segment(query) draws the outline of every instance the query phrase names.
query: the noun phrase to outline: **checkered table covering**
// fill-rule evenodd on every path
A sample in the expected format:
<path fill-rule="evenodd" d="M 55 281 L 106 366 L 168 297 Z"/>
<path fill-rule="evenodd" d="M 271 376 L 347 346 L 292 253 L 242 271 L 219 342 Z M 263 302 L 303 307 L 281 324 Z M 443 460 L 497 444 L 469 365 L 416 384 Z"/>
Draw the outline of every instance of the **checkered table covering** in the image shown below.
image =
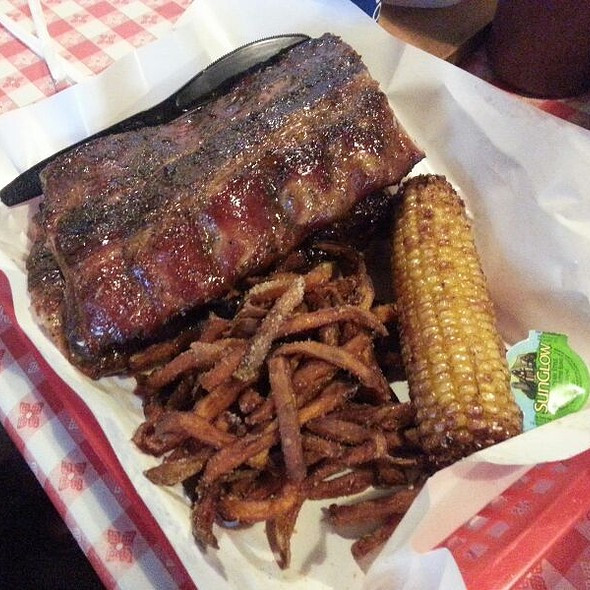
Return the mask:
<path fill-rule="evenodd" d="M 15 443 L 104 583 L 107 588 L 195 588 L 194 584 L 122 470 L 114 454 L 105 451 L 110 446 L 101 437 L 100 429 L 84 404 L 76 402 L 77 397 L 43 360 L 19 328 L 14 317 L 10 289 L 6 277 L 0 273 L 0 421 Z M 73 64 L 82 75 L 96 74 L 130 51 L 163 36 L 190 4 L 190 0 L 43 0 L 43 8 L 49 31 L 61 56 Z M 0 113 L 32 103 L 62 90 L 68 83 L 56 86 L 44 61 L 0 25 Z M 33 34 L 34 27 L 26 0 L 0 0 L 0 10 Z"/>
<path fill-rule="evenodd" d="M 193 589 L 195 585 L 120 466 L 116 457 L 98 424 L 86 406 L 52 369 L 28 339 L 16 321 L 9 282 L 6 276 L 0 271 L 0 422 L 15 443 L 106 587 L 115 589 L 158 588 Z"/>
<path fill-rule="evenodd" d="M 90 75 L 97 73 L 130 51 L 162 36 L 190 4 L 190 0 L 43 0 L 42 6 L 50 35 L 56 43 L 59 54 L 74 65 L 81 74 Z M 63 83 L 56 87 L 45 62 L 7 31 L 4 27 L 0 26 L 0 113 L 31 103 L 53 94 L 68 85 Z M 0 11 L 32 33 L 34 29 L 30 11 L 26 0 L 0 0 Z"/>
<path fill-rule="evenodd" d="M 105 584 L 108 588 L 193 588 L 194 584 L 123 471 L 109 446 L 89 410 L 44 361 L 16 323 L 8 280 L 0 272 L 0 421 L 15 442 Z M 43 8 L 50 35 L 56 43 L 60 55 L 84 75 L 96 74 L 133 49 L 161 37 L 190 4 L 190 0 L 43 0 Z M 0 25 L 0 114 L 50 96 L 66 87 L 67 83 L 56 86 L 44 61 Z M 590 94 L 565 101 L 530 101 L 540 108 L 590 129 Z M 33 33 L 33 24 L 26 0 L 0 0 L 0 11 Z M 484 57 L 480 52 L 462 66 L 484 79 L 491 79 Z"/>

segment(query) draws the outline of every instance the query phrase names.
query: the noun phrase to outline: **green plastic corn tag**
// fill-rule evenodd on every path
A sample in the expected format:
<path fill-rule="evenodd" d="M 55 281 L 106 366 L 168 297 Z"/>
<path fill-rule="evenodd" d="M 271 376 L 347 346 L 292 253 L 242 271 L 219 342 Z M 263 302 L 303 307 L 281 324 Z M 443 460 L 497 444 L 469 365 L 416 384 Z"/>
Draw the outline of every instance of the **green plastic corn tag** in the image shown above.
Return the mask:
<path fill-rule="evenodd" d="M 530 331 L 528 338 L 512 346 L 506 354 L 511 378 L 511 386 L 517 402 L 523 411 L 525 431 L 579 410 L 585 405 L 590 393 L 590 374 L 586 365 L 579 355 L 571 349 L 566 335 L 539 331 Z"/>

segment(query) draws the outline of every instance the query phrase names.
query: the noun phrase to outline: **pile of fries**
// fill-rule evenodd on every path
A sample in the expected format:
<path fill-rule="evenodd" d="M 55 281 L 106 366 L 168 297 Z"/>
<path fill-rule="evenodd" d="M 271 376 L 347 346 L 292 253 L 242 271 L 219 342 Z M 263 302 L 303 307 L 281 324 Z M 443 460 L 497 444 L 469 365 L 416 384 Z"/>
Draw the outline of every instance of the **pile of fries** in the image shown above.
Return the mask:
<path fill-rule="evenodd" d="M 416 444 L 413 406 L 398 401 L 389 384 L 393 373 L 404 371 L 390 339 L 395 340 L 395 305 L 375 303 L 374 289 L 361 255 L 354 249 L 335 243 L 320 243 L 307 250 L 298 251 L 268 276 L 250 279 L 241 292 L 230 295 L 239 304 L 229 318 L 211 313 L 183 351 L 173 347 L 145 353 L 152 359 L 174 353 L 174 357 L 138 377 L 138 391 L 144 402 L 145 420 L 133 437 L 140 450 L 162 458 L 162 462 L 145 474 L 158 486 L 183 483 L 192 501 L 192 522 L 195 538 L 204 546 L 218 547 L 215 526 L 232 527 L 264 521 L 267 539 L 281 569 L 290 566 L 290 540 L 303 502 L 356 495 L 367 490 L 379 490 L 379 496 L 329 506 L 323 515 L 335 531 L 349 534 L 351 527 L 362 523 L 364 532 L 352 545 L 353 556 L 360 560 L 382 544 L 389 536 L 417 493 L 425 473 L 424 458 Z M 139 370 L 145 359 L 134 359 Z"/>

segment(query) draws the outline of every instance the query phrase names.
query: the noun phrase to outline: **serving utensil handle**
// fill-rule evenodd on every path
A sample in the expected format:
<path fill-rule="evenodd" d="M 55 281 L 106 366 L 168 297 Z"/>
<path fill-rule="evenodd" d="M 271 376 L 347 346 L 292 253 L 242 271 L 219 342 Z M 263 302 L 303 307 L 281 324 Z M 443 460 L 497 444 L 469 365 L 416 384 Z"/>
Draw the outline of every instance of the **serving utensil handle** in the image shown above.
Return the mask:
<path fill-rule="evenodd" d="M 151 108 L 131 116 L 55 153 L 47 158 L 37 163 L 22 173 L 0 190 L 0 199 L 6 206 L 13 206 L 27 201 L 41 194 L 42 190 L 39 173 L 57 157 L 73 149 L 100 137 L 156 125 L 171 121 L 187 111 L 195 108 L 213 98 L 218 92 L 222 92 L 228 84 L 257 65 L 270 59 L 285 50 L 309 38 L 302 34 L 289 34 L 260 39 L 242 46 L 223 56 L 205 68 L 169 97 Z"/>

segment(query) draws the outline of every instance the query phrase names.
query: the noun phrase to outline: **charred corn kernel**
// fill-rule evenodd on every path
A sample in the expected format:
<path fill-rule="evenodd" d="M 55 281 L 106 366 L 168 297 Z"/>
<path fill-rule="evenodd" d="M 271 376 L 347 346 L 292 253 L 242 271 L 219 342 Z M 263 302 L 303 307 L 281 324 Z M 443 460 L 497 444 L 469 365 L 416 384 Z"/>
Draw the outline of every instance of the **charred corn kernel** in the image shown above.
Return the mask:
<path fill-rule="evenodd" d="M 402 187 L 400 209 L 394 225 L 392 263 L 397 302 L 402 353 L 408 378 L 410 396 L 416 408 L 420 443 L 434 465 L 444 466 L 478 450 L 518 434 L 522 429 L 522 414 L 511 393 L 509 375 L 503 343 L 498 333 L 492 304 L 463 202 L 444 177 L 428 175 L 411 179 Z"/>

